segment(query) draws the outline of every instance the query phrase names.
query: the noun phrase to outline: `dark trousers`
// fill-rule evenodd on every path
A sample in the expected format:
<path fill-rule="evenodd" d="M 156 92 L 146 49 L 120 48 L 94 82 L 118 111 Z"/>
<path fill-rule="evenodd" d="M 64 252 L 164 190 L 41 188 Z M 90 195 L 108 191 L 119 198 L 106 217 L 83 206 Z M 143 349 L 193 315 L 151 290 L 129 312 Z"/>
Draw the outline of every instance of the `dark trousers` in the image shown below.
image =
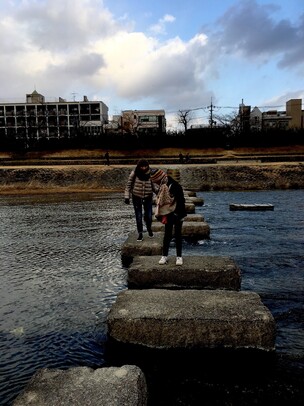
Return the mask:
<path fill-rule="evenodd" d="M 142 198 L 133 195 L 132 198 L 135 214 L 137 229 L 138 233 L 142 233 L 143 231 L 143 210 L 144 212 L 144 220 L 146 224 L 147 230 L 149 232 L 151 231 L 152 219 L 152 197 Z"/>
<path fill-rule="evenodd" d="M 174 225 L 175 234 L 176 256 L 181 258 L 182 254 L 182 229 L 183 221 L 178 218 L 174 213 L 171 213 L 167 215 L 167 222 L 165 225 L 165 231 L 163 243 L 163 255 L 168 257 L 170 243 L 172 239 L 173 233 L 173 227 Z"/>

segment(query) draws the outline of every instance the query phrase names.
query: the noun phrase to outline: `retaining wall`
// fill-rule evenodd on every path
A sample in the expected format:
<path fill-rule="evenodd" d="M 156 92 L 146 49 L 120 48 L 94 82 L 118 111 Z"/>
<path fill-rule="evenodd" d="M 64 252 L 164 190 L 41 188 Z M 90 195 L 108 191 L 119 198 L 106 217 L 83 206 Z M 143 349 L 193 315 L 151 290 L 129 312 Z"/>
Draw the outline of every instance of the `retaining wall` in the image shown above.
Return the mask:
<path fill-rule="evenodd" d="M 298 163 L 283 163 L 285 164 L 233 165 L 176 165 L 158 166 L 164 170 L 173 169 L 180 169 L 180 182 L 185 189 L 192 189 L 197 191 L 212 190 L 254 190 L 277 189 L 304 189 L 304 164 Z M 79 166 L 29 167 L 0 167 L 0 192 L 5 193 L 5 189 L 15 187 L 21 189 L 74 188 L 92 191 L 102 189 L 123 190 L 130 172 L 135 166 L 93 166 L 77 165 Z"/>

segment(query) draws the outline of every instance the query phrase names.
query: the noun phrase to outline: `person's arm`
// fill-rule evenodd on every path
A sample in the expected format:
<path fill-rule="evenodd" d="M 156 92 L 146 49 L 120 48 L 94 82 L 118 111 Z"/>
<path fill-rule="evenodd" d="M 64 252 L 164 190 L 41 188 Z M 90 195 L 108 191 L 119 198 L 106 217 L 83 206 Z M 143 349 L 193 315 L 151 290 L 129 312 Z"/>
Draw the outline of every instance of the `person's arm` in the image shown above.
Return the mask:
<path fill-rule="evenodd" d="M 183 190 L 180 184 L 176 182 L 177 183 L 172 184 L 172 186 L 170 189 L 170 191 L 174 197 L 176 202 L 176 208 L 174 212 L 180 219 L 184 218 L 187 214 L 186 212 L 185 201 Z"/>
<path fill-rule="evenodd" d="M 151 181 L 152 186 L 152 190 L 155 195 L 157 195 L 159 191 L 159 187 L 160 189 L 159 185 L 156 184 Z"/>
<path fill-rule="evenodd" d="M 135 173 L 136 172 L 132 171 L 129 176 L 127 182 L 124 193 L 124 198 L 126 203 L 127 203 L 126 200 L 130 200 L 131 192 L 132 192 L 135 180 Z"/>

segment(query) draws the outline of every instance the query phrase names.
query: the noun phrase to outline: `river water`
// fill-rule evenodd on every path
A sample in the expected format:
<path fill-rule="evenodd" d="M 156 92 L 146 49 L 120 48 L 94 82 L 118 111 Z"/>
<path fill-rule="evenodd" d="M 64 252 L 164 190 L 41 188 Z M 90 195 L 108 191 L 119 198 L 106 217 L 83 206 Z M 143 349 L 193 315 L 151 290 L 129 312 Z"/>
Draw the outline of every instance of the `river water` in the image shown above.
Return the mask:
<path fill-rule="evenodd" d="M 37 369 L 44 367 L 55 368 L 68 368 L 74 366 L 102 367 L 105 363 L 106 321 L 107 315 L 119 291 L 126 289 L 126 270 L 121 263 L 121 247 L 130 232 L 135 230 L 135 222 L 131 206 L 124 205 L 122 194 L 93 194 L 47 195 L 16 197 L 0 196 L 0 219 L 1 223 L 0 248 L 0 405 L 9 405 L 26 384 Z M 304 218 L 304 192 L 300 190 L 281 191 L 231 192 L 198 192 L 196 196 L 204 198 L 205 205 L 196 207 L 196 213 L 203 214 L 211 229 L 210 239 L 193 242 L 184 242 L 184 255 L 229 255 L 235 259 L 242 271 L 242 290 L 256 291 L 273 314 L 277 324 L 276 352 L 279 360 L 277 371 L 272 379 L 285 397 L 290 399 L 289 405 L 299 404 L 303 401 L 304 335 L 304 248 L 303 244 Z M 225 391 L 227 403 L 213 397 L 213 402 L 203 404 L 263 404 L 268 395 L 251 393 L 250 400 L 244 401 L 244 389 L 240 398 L 236 394 L 235 383 L 233 401 L 226 386 Z M 229 203 L 274 203 L 274 211 L 253 212 L 229 210 Z M 193 397 L 192 391 L 192 401 L 183 400 L 185 395 L 172 400 L 172 404 L 192 405 L 201 404 L 199 400 L 201 393 Z M 282 370 L 286 372 L 288 383 L 282 381 Z"/>

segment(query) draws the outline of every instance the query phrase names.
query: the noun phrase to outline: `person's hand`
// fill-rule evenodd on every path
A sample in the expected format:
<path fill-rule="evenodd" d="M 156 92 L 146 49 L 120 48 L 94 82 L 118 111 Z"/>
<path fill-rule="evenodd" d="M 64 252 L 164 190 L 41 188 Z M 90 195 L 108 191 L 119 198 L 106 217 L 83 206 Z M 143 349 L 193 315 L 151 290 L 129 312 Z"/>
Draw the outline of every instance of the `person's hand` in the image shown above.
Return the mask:
<path fill-rule="evenodd" d="M 130 204 L 130 199 L 126 198 L 124 200 L 125 204 Z"/>

